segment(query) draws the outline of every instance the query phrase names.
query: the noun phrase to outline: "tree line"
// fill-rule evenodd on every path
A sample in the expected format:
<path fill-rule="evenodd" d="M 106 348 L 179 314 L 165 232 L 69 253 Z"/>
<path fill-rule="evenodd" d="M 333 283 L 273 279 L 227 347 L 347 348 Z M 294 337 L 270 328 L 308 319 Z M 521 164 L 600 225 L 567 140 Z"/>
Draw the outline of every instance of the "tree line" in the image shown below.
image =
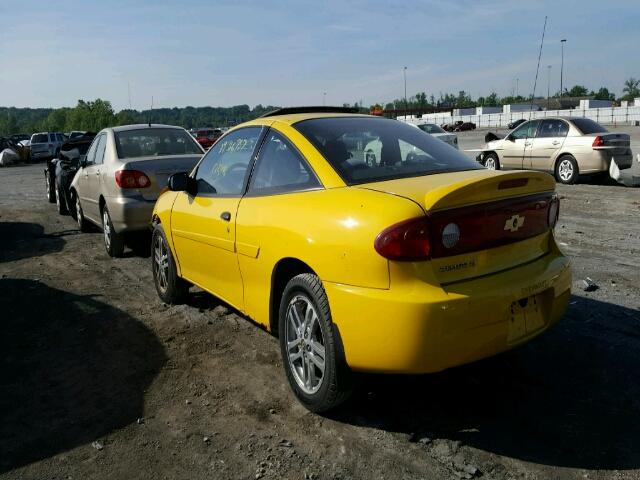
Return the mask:
<path fill-rule="evenodd" d="M 91 101 L 79 100 L 75 107 L 51 108 L 30 108 L 0 107 L 0 137 L 17 133 L 31 133 L 41 131 L 57 131 L 68 132 L 73 130 L 90 131 L 96 132 L 106 127 L 149 122 L 182 126 L 186 128 L 211 127 L 228 127 L 255 118 L 279 107 L 258 105 L 251 109 L 248 105 L 240 105 L 229 107 L 204 107 L 164 108 L 140 111 L 127 108 L 116 113 L 109 101 L 98 99 Z M 406 104 L 404 98 L 394 100 L 385 104 L 376 104 L 371 107 L 389 110 L 447 108 L 461 108 L 481 106 L 496 106 L 530 101 L 532 97 L 516 96 L 508 96 L 500 98 L 495 92 L 473 99 L 470 94 L 460 90 L 457 95 L 450 93 L 441 94 L 437 97 L 420 92 L 408 98 Z M 564 91 L 564 96 L 575 97 L 592 96 L 597 99 L 616 100 L 616 96 L 605 87 L 590 92 L 587 88 L 581 85 L 576 85 Z M 624 83 L 623 94 L 618 100 L 631 100 L 640 96 L 640 79 L 630 78 Z M 370 110 L 355 102 L 354 106 L 365 112 Z M 553 97 L 560 96 L 558 91 Z"/>
<path fill-rule="evenodd" d="M 258 105 L 251 109 L 248 105 L 240 105 L 229 107 L 200 107 L 164 108 L 140 111 L 127 108 L 116 113 L 109 101 L 98 99 L 92 101 L 79 100 L 74 108 L 30 108 L 0 107 L 0 137 L 17 133 L 31 133 L 41 131 L 56 131 L 67 132 L 75 130 L 96 132 L 106 127 L 142 123 L 157 123 L 183 126 L 187 128 L 231 126 L 257 117 L 279 107 Z"/>

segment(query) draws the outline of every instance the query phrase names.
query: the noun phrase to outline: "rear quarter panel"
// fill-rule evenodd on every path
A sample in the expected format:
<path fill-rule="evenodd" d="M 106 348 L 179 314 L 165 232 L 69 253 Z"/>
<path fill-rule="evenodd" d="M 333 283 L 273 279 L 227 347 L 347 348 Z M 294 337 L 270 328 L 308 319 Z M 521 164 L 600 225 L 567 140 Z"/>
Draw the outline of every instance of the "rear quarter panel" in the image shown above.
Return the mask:
<path fill-rule="evenodd" d="M 246 197 L 241 200 L 238 210 L 236 232 L 238 259 L 244 285 L 246 313 L 261 325 L 269 326 L 270 299 L 273 273 L 276 266 L 283 259 L 294 258 L 307 264 L 323 281 L 379 289 L 389 289 L 389 263 L 374 250 L 374 239 L 384 228 L 403 220 L 425 214 L 419 206 L 410 200 L 388 194 L 349 187 L 258 197 Z"/>

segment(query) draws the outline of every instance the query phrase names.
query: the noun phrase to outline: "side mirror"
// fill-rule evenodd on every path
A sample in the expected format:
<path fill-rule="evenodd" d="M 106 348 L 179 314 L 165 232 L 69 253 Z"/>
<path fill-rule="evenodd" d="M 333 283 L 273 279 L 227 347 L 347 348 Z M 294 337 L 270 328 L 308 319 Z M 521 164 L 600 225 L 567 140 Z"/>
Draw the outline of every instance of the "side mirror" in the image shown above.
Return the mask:
<path fill-rule="evenodd" d="M 194 183 L 192 179 L 190 178 L 188 173 L 185 172 L 173 173 L 169 178 L 167 185 L 169 190 L 178 192 L 181 191 L 185 191 L 189 193 L 195 193 Z"/>
<path fill-rule="evenodd" d="M 85 168 L 87 165 L 86 155 L 81 155 L 79 158 L 79 165 L 81 168 Z"/>
<path fill-rule="evenodd" d="M 514 139 L 512 135 L 508 135 L 506 138 L 507 141 L 514 142 Z"/>

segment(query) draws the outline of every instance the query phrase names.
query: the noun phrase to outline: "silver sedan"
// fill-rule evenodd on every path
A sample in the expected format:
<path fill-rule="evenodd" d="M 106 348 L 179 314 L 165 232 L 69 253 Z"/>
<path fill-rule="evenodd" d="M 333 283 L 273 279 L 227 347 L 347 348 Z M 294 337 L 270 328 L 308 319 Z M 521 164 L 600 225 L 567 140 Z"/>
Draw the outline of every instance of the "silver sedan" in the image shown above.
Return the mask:
<path fill-rule="evenodd" d="M 168 177 L 173 173 L 191 171 L 205 151 L 184 128 L 162 125 L 149 124 L 124 126 L 104 129 L 95 137 L 72 182 L 70 192 L 75 205 L 75 214 L 80 231 L 86 231 L 89 222 L 103 228 L 105 246 L 108 254 L 114 257 L 121 256 L 124 249 L 124 234 L 128 232 L 148 230 L 154 205 L 162 189 L 166 187 Z"/>
<path fill-rule="evenodd" d="M 629 168 L 632 164 L 632 153 L 630 147 L 630 136 L 626 134 L 609 133 L 605 128 L 589 118 L 574 118 L 550 117 L 526 121 L 502 138 L 490 133 L 484 138 L 487 142 L 476 159 L 489 169 L 527 169 L 547 171 L 556 177 L 557 182 L 568 184 L 576 183 L 580 175 L 588 175 L 608 172 L 613 158 L 619 169 Z"/>

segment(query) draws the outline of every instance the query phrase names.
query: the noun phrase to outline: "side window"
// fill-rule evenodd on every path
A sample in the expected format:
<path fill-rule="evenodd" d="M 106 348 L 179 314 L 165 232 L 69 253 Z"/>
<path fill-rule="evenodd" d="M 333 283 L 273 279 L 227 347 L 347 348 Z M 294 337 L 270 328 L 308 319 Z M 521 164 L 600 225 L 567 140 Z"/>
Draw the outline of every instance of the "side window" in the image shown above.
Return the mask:
<path fill-rule="evenodd" d="M 86 155 L 86 160 L 87 164 L 92 164 L 94 163 L 97 146 L 100 138 L 100 135 L 93 140 L 93 141 Z"/>
<path fill-rule="evenodd" d="M 515 140 L 535 137 L 537 127 L 540 122 L 539 120 L 533 120 L 524 123 L 511 133 L 510 137 Z"/>
<path fill-rule="evenodd" d="M 569 128 L 567 123 L 561 120 L 555 119 L 551 119 L 547 120 L 543 120 L 538 131 L 537 136 L 539 138 L 561 137 L 565 137 L 568 133 Z"/>
<path fill-rule="evenodd" d="M 97 164 L 102 164 L 104 160 L 104 156 L 106 147 L 106 134 L 101 134 L 99 137 L 99 143 L 97 144 L 94 163 Z"/>
<path fill-rule="evenodd" d="M 267 135 L 266 139 L 261 148 L 260 154 L 255 171 L 252 177 L 249 189 L 249 194 L 264 195 L 282 193 L 317 188 L 321 186 L 316 176 L 303 158 L 288 140 L 278 132 L 271 130 Z"/>
<path fill-rule="evenodd" d="M 241 195 L 243 190 L 246 175 L 262 129 L 261 127 L 247 127 L 232 132 L 219 140 L 207 153 L 199 165 L 195 176 L 198 186 L 198 193 L 205 193 L 225 195 Z"/>

